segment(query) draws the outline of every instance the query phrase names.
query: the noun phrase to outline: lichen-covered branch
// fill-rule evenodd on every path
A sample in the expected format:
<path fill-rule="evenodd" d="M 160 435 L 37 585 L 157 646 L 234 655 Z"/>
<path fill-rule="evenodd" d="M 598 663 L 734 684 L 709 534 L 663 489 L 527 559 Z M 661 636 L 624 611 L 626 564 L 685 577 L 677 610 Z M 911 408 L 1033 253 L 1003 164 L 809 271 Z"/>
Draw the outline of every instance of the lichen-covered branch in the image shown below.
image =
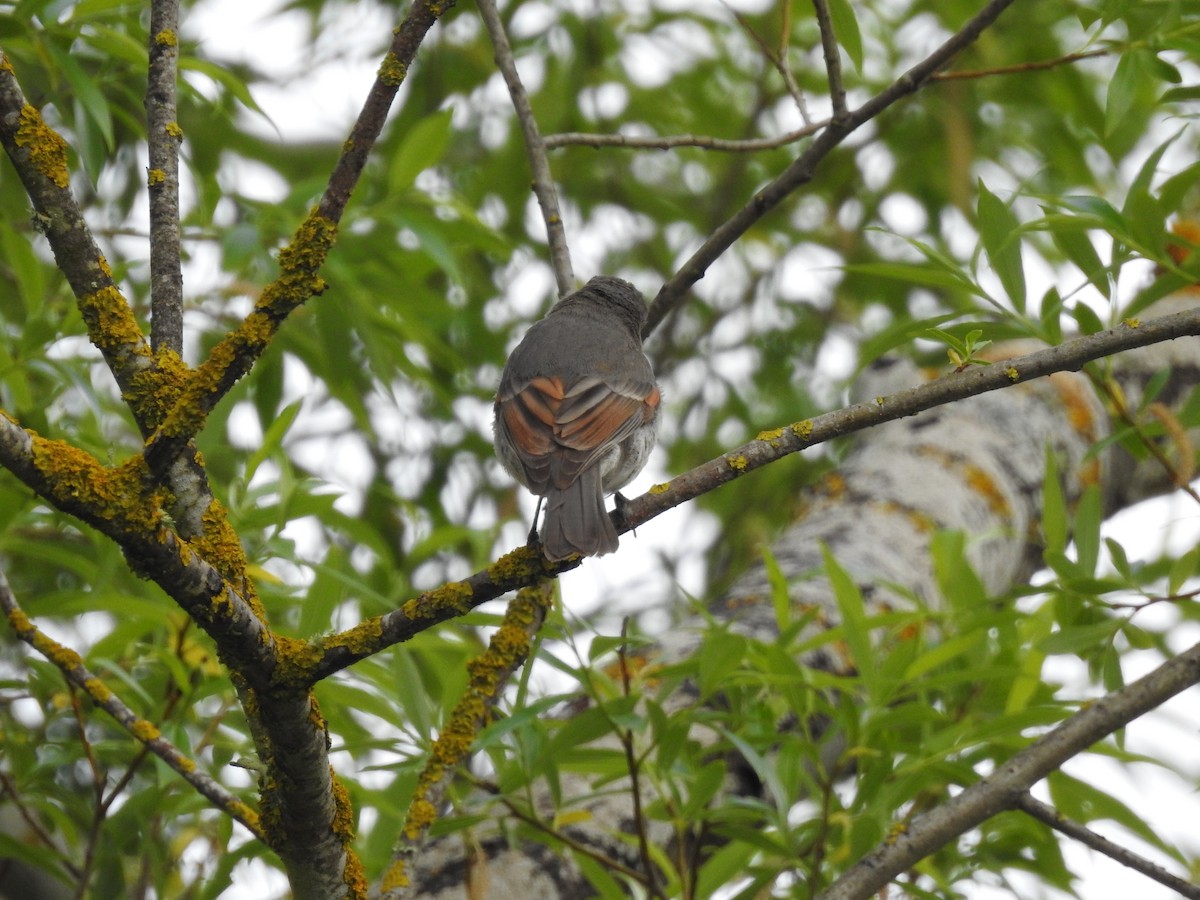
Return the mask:
<path fill-rule="evenodd" d="M 56 508 L 79 519 L 117 542 L 134 571 L 155 582 L 214 639 L 225 662 L 269 678 L 276 668 L 275 644 L 266 628 L 264 615 L 254 596 L 244 596 L 212 563 L 241 553 L 235 537 L 219 524 L 222 514 L 216 509 L 209 514 L 216 517 L 211 533 L 195 542 L 187 542 L 171 529 L 163 512 L 166 491 L 152 481 L 140 456 L 118 466 L 107 467 L 85 452 L 63 442 L 39 437 L 0 413 L 0 464 Z"/>
<path fill-rule="evenodd" d="M 176 110 L 179 8 L 178 0 L 152 0 L 150 16 L 149 66 L 146 99 L 149 171 L 151 318 L 151 341 L 154 350 L 181 354 L 183 327 L 183 294 L 179 194 L 179 144 L 182 138 Z"/>
<path fill-rule="evenodd" d="M 43 120 L 39 111 L 26 101 L 8 58 L 0 52 L 0 142 L 11 161 L 33 205 L 35 223 L 47 239 L 58 266 L 72 289 L 92 343 L 100 350 L 145 434 L 156 424 L 139 402 L 144 390 L 139 389 L 138 378 L 157 368 L 131 307 L 115 285 L 110 267 L 94 240 L 70 188 L 66 141 Z"/>
<path fill-rule="evenodd" d="M 145 452 L 152 469 L 159 472 L 169 466 L 193 437 L 202 429 L 210 412 L 240 378 L 250 371 L 284 320 L 309 298 L 322 294 L 326 285 L 319 273 L 335 241 L 339 221 L 384 124 L 389 108 L 427 32 L 454 3 L 435 0 L 415 0 L 407 18 L 395 31 L 394 38 L 331 175 L 323 196 L 279 255 L 280 275 L 264 289 L 253 311 L 214 348 L 208 359 L 193 371 L 167 417 L 147 442 Z"/>
<path fill-rule="evenodd" d="M 554 580 L 544 578 L 536 585 L 522 589 L 510 602 L 501 625 L 492 638 L 486 651 L 468 664 L 469 684 L 434 744 L 413 796 L 394 856 L 381 884 L 381 897 L 385 900 L 398 900 L 407 895 L 410 886 L 409 863 L 439 813 L 446 789 L 459 768 L 465 761 L 478 732 L 488 723 L 507 681 L 528 657 L 533 640 L 553 602 Z"/>
<path fill-rule="evenodd" d="M 96 705 L 103 709 L 122 727 L 173 770 L 211 803 L 245 826 L 253 834 L 262 840 L 265 836 L 260 826 L 258 814 L 210 776 L 198 769 L 196 763 L 163 737 L 154 724 L 140 717 L 113 693 L 102 680 L 89 670 L 76 652 L 56 642 L 35 626 L 18 603 L 4 575 L 0 571 L 0 607 L 17 637 L 58 667 L 66 678 L 86 693 Z"/>

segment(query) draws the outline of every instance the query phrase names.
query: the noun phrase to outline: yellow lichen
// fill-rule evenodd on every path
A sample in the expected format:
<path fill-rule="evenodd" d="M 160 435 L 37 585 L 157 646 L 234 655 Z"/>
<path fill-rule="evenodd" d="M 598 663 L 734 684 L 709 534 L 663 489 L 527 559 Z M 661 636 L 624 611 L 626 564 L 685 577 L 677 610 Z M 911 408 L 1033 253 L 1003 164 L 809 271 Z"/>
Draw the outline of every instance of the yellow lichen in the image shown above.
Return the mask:
<path fill-rule="evenodd" d="M 153 187 L 163 184 L 166 179 L 166 174 L 164 170 L 155 168 L 148 170 L 148 186 Z"/>
<path fill-rule="evenodd" d="M 31 161 L 37 169 L 59 188 L 66 188 L 69 181 L 69 172 L 67 164 L 67 145 L 64 139 L 45 123 L 37 109 L 26 103 L 20 111 L 20 122 L 14 140 L 15 144 L 19 147 L 28 149 Z"/>
<path fill-rule="evenodd" d="M 175 32 L 169 29 L 165 29 L 155 34 L 155 41 L 159 46 L 176 47 L 178 44 L 178 38 Z"/>
<path fill-rule="evenodd" d="M 403 82 L 407 74 L 407 67 L 394 53 L 389 51 L 380 66 L 378 73 L 379 80 L 384 84 L 391 87 L 397 87 Z"/>
<path fill-rule="evenodd" d="M 745 470 L 748 464 L 748 462 L 745 456 L 739 454 L 739 455 L 726 456 L 726 461 L 731 468 L 740 472 Z"/>
<path fill-rule="evenodd" d="M 181 140 L 183 136 L 183 131 L 180 125 L 176 121 L 168 122 L 164 129 L 169 136 L 178 140 Z"/>
<path fill-rule="evenodd" d="M 161 737 L 161 733 L 158 728 L 148 721 L 143 719 L 138 719 L 133 724 L 131 731 L 136 738 L 144 743 L 159 739 Z"/>
<path fill-rule="evenodd" d="M 107 686 L 98 678 L 92 677 L 85 680 L 83 685 L 84 689 L 93 700 L 98 704 L 103 705 L 111 698 L 111 693 Z"/>
<path fill-rule="evenodd" d="M 408 887 L 410 880 L 407 871 L 406 860 L 398 858 L 391 863 L 381 879 L 381 889 L 386 892 Z"/>
<path fill-rule="evenodd" d="M 791 427 L 792 432 L 798 437 L 804 440 L 808 440 L 812 435 L 814 427 L 810 418 L 793 424 Z"/>
<path fill-rule="evenodd" d="M 416 840 L 436 819 L 436 809 L 432 803 L 422 797 L 414 800 L 410 806 L 403 828 L 404 835 L 410 840 Z"/>
<path fill-rule="evenodd" d="M 472 587 L 465 582 L 451 582 L 408 601 L 402 607 L 404 614 L 411 619 L 418 619 L 431 617 L 447 610 L 461 615 L 471 608 L 470 601 L 474 595 Z"/>
<path fill-rule="evenodd" d="M 1136 329 L 1140 327 L 1140 319 L 1133 317 L 1127 317 L 1122 320 L 1124 325 L 1132 329 Z"/>
<path fill-rule="evenodd" d="M 1020 374 L 1017 368 L 1013 366 L 1006 367 L 1005 374 L 1012 383 L 1017 383 L 1020 379 Z"/>
<path fill-rule="evenodd" d="M 670 490 L 670 482 L 652 485 L 647 492 L 655 496 L 663 494 Z"/>
<path fill-rule="evenodd" d="M 783 428 L 774 429 L 761 431 L 756 437 L 757 440 L 771 442 L 776 441 L 785 433 Z"/>
<path fill-rule="evenodd" d="M 139 347 L 143 339 L 143 335 L 126 300 L 114 285 L 109 285 L 78 299 L 78 304 L 81 315 L 87 327 L 90 340 L 103 352 L 110 353 Z"/>

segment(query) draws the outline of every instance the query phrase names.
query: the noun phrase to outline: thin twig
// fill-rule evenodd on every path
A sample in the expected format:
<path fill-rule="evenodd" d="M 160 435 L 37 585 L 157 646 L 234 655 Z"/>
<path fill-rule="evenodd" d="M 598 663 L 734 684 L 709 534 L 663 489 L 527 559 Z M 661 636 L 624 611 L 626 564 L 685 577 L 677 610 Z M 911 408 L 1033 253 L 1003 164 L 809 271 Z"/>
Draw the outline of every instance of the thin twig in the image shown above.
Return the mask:
<path fill-rule="evenodd" d="M 834 121 L 838 122 L 844 118 L 847 112 L 846 105 L 846 92 L 842 75 L 840 53 L 827 0 L 812 0 L 820 33 L 828 81 Z"/>
<path fill-rule="evenodd" d="M 639 136 L 620 134 L 598 134 L 571 132 L 550 135 L 544 138 L 544 144 L 551 149 L 568 146 L 583 146 L 597 149 L 605 148 L 667 150 L 682 147 L 693 147 L 721 152 L 744 153 L 774 149 L 793 143 L 818 132 L 829 125 L 829 120 L 822 120 L 775 137 L 747 139 L 725 139 L 702 135 L 687 134 L 662 136 Z"/>
<path fill-rule="evenodd" d="M 788 60 L 789 40 L 791 33 L 791 20 L 792 4 L 784 2 L 781 6 L 780 44 L 777 53 L 777 68 L 784 80 L 786 86 L 796 105 L 802 121 L 807 125 L 811 125 L 812 121 L 804 94 L 797 83 Z"/>
<path fill-rule="evenodd" d="M 783 21 L 781 27 L 780 46 L 778 51 L 769 46 L 764 38 L 754 29 L 753 25 L 745 15 L 725 4 L 729 12 L 744 30 L 758 46 L 763 55 L 782 78 L 786 89 L 795 103 L 805 125 L 810 125 L 811 121 L 803 95 L 786 60 L 787 40 L 789 32 L 790 4 L 781 4 Z"/>
<path fill-rule="evenodd" d="M 170 350 L 177 354 L 182 352 L 183 314 L 178 149 L 182 134 L 177 121 L 176 87 L 177 81 L 179 0 L 152 0 L 150 17 L 149 68 L 145 104 L 147 117 L 149 172 L 151 313 L 151 340 L 154 351 Z"/>
<path fill-rule="evenodd" d="M 641 795 L 640 774 L 640 764 L 636 755 L 633 732 L 630 728 L 619 727 L 614 720 L 612 725 L 617 733 L 625 755 L 626 767 L 629 773 L 634 824 L 639 846 L 639 854 L 647 875 L 646 886 L 651 895 L 665 900 L 659 881 L 658 870 L 654 863 L 651 853 Z M 622 642 L 617 648 L 618 659 L 623 695 L 627 700 L 631 695 L 631 681 L 629 663 L 626 652 L 629 618 L 625 617 L 622 624 Z"/>
<path fill-rule="evenodd" d="M 982 70 L 968 70 L 939 72 L 930 77 L 929 81 L 943 81 L 977 79 L 1003 75 L 1023 73 L 1050 69 L 1087 59 L 1111 55 L 1115 50 L 1105 48 L 1067 54 L 1053 59 L 1028 62 Z"/>
<path fill-rule="evenodd" d="M 917 91 L 927 83 L 930 77 L 979 36 L 1015 0 L 990 0 L 978 14 L 926 58 L 905 72 L 890 85 L 856 109 L 831 122 L 800 155 L 779 175 L 753 196 L 740 210 L 718 227 L 661 289 L 651 306 L 643 334 L 648 335 L 681 300 L 687 291 L 704 276 L 709 266 L 752 226 L 794 191 L 811 180 L 819 163 L 855 130 L 881 113 L 899 100 Z"/>
<path fill-rule="evenodd" d="M 25 825 L 29 830 L 28 834 L 21 835 L 22 842 L 27 841 L 31 835 L 46 848 L 57 853 L 60 857 L 57 861 L 71 878 L 76 879 L 80 878 L 80 870 L 68 857 L 43 825 L 38 815 L 31 811 L 16 789 L 16 785 L 8 773 L 0 768 L 0 798 L 6 798 L 12 802 Z"/>
<path fill-rule="evenodd" d="M 254 811 L 210 776 L 200 771 L 195 762 L 162 736 L 153 724 L 139 717 L 127 706 L 93 673 L 86 667 L 77 653 L 53 640 L 33 624 L 17 601 L 4 574 L 0 570 L 0 608 L 18 638 L 36 650 L 57 666 L 70 683 L 87 693 L 94 703 L 106 711 L 114 720 L 214 805 L 241 823 L 260 840 L 267 840 Z"/>
<path fill-rule="evenodd" d="M 1193 884 L 1177 877 L 1151 861 L 1105 838 L 1088 828 L 1065 818 L 1051 806 L 1042 802 L 1026 792 L 1017 797 L 1016 807 L 1033 818 L 1123 865 L 1136 871 L 1174 891 L 1183 897 L 1200 900 L 1200 885 Z"/>
<path fill-rule="evenodd" d="M 559 296 L 565 296 L 576 289 L 563 221 L 544 143 L 539 131 L 528 96 L 520 79 L 512 49 L 498 11 L 493 0 L 478 0 L 477 6 L 494 48 L 495 60 L 505 81 L 521 130 L 532 175 L 532 187 L 542 212 L 550 250 L 551 262 L 556 278 Z"/>

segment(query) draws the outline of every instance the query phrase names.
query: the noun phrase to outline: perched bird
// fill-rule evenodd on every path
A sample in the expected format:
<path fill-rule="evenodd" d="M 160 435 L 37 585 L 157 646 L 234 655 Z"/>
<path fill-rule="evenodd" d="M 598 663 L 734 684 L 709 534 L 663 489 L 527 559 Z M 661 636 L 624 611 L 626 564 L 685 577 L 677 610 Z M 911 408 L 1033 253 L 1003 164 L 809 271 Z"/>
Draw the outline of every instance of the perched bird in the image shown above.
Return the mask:
<path fill-rule="evenodd" d="M 502 373 L 494 406 L 494 446 L 500 462 L 521 484 L 546 501 L 546 514 L 541 536 L 542 550 L 549 561 L 561 560 L 572 555 L 602 555 L 617 550 L 618 536 L 605 508 L 604 496 L 625 486 L 643 467 L 656 440 L 660 393 L 649 361 L 641 349 L 641 331 L 647 316 L 646 303 L 636 287 L 616 277 L 599 276 L 557 303 L 542 320 L 534 324 L 511 354 Z"/>

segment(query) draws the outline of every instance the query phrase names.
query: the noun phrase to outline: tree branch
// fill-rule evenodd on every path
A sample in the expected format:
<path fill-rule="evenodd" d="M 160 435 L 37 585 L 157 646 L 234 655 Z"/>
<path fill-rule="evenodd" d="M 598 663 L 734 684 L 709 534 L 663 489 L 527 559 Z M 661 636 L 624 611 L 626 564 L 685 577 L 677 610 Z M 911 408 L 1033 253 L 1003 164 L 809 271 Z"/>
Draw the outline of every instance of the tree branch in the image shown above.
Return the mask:
<path fill-rule="evenodd" d="M 911 68 L 888 87 L 842 118 L 832 120 L 801 155 L 736 213 L 716 229 L 675 274 L 665 283 L 652 303 L 643 335 L 648 335 L 681 300 L 686 291 L 704 276 L 709 266 L 754 224 L 792 192 L 811 180 L 819 163 L 851 133 L 902 98 L 917 91 L 958 53 L 976 39 L 1015 0 L 990 0 L 979 13 L 924 60 Z"/>
<path fill-rule="evenodd" d="M 33 205 L 35 226 L 46 236 L 58 266 L 72 289 L 92 343 L 101 351 L 123 394 L 130 398 L 130 407 L 144 434 L 154 427 L 151 414 L 136 401 L 144 393 L 137 376 L 154 368 L 152 355 L 130 306 L 116 286 L 108 263 L 99 249 L 70 189 L 66 141 L 44 122 L 38 110 L 26 102 L 8 58 L 0 52 L 0 139 Z"/>
<path fill-rule="evenodd" d="M 0 570 L 0 607 L 17 637 L 55 664 L 69 681 L 87 694 L 95 704 L 106 711 L 115 721 L 148 750 L 164 762 L 208 801 L 242 824 L 259 839 L 265 839 L 258 814 L 206 773 L 200 771 L 195 762 L 164 738 L 154 724 L 138 716 L 127 706 L 93 673 L 87 668 L 78 654 L 53 640 L 34 625 L 19 605 L 4 574 Z"/>
<path fill-rule="evenodd" d="M 1058 811 L 1026 792 L 1016 797 L 1015 806 L 1033 818 L 1161 884 L 1174 891 L 1183 897 L 1200 900 L 1200 885 L 1195 885 L 1173 875 L 1161 867 L 1083 826 L 1064 818 Z"/>
<path fill-rule="evenodd" d="M 847 112 L 846 103 L 846 92 L 842 76 L 840 53 L 827 0 L 812 0 L 820 33 L 829 86 L 829 93 L 832 106 L 832 118 L 835 123 L 843 120 Z"/>
<path fill-rule="evenodd" d="M 498 11 L 493 0 L 477 0 L 479 11 L 494 48 L 496 62 L 506 83 L 521 130 L 533 180 L 533 190 L 542 211 L 559 297 L 566 296 L 576 288 L 563 221 L 544 143 L 541 137 L 529 99 L 519 75 L 511 47 Z"/>
<path fill-rule="evenodd" d="M 168 350 L 181 355 L 183 327 L 183 287 L 181 267 L 178 146 L 183 134 L 177 122 L 176 98 L 179 0 L 152 0 L 150 19 L 149 65 L 146 98 L 149 175 L 151 317 L 151 340 L 154 351 Z"/>
<path fill-rule="evenodd" d="M 775 149 L 808 137 L 828 126 L 829 120 L 807 124 L 801 128 L 775 137 L 750 139 L 722 139 L 709 136 L 689 134 L 657 137 L 616 134 L 594 134 L 571 132 L 549 135 L 544 138 L 545 146 L 552 149 L 569 146 L 584 146 L 598 149 L 607 147 L 627 149 L 642 149 L 667 150 L 679 147 L 694 147 L 716 151 L 738 153 Z"/>
<path fill-rule="evenodd" d="M 921 860 L 1002 810 L 1020 808 L 1021 798 L 1031 786 L 1076 755 L 1191 686 L 1200 683 L 1200 643 L 1126 687 L 1094 701 L 1006 762 L 993 774 L 972 785 L 937 808 L 912 820 L 905 828 L 869 853 L 818 896 L 818 900 L 867 900 Z"/>

